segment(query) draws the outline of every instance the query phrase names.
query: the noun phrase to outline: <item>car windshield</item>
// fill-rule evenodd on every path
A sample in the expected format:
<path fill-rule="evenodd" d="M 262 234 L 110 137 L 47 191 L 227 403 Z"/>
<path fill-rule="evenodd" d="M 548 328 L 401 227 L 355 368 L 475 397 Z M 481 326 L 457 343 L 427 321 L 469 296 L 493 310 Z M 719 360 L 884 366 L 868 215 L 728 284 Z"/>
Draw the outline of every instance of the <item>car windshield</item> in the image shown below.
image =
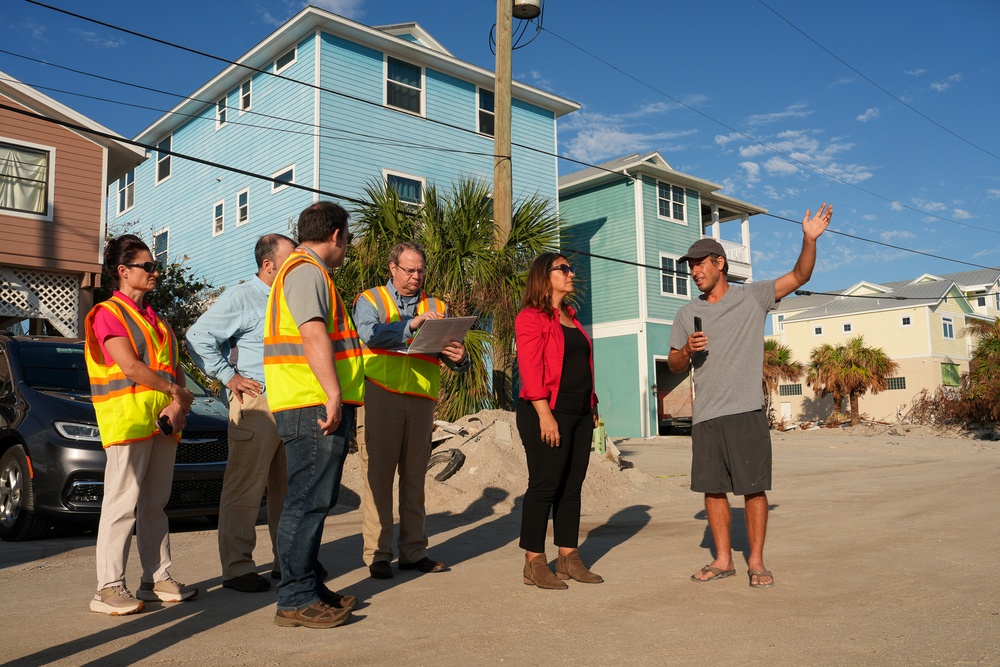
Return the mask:
<path fill-rule="evenodd" d="M 90 394 L 90 384 L 82 344 L 33 342 L 29 345 L 24 344 L 17 346 L 16 351 L 24 382 L 34 390 L 43 390 Z M 212 395 L 185 371 L 186 387 L 197 397 L 207 397 Z"/>

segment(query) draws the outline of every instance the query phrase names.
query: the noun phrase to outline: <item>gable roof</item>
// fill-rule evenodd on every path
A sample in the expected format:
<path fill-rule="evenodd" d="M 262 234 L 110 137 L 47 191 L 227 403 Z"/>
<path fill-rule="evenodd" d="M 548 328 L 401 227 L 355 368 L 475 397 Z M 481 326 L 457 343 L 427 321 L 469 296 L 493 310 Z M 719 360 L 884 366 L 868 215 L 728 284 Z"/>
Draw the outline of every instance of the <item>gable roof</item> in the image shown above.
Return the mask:
<path fill-rule="evenodd" d="M 492 90 L 495 86 L 494 72 L 457 59 L 416 23 L 402 23 L 376 28 L 351 20 L 317 7 L 307 6 L 259 43 L 192 94 L 137 135 L 136 139 L 145 143 L 153 143 L 191 120 L 189 116 L 195 115 L 207 106 L 206 100 L 215 100 L 226 94 L 255 73 L 252 69 L 263 70 L 278 57 L 318 30 L 427 67 Z M 512 97 L 551 111 L 558 117 L 579 109 L 578 103 L 514 80 L 512 84 Z M 339 91 L 349 95 L 352 91 Z"/>
<path fill-rule="evenodd" d="M 887 290 L 880 294 L 871 294 L 850 297 L 846 290 L 836 296 L 826 296 L 826 300 L 802 311 L 785 318 L 784 322 L 792 322 L 907 308 L 934 306 L 941 302 L 947 297 L 966 300 L 953 281 L 942 280 L 938 281 L 916 283 L 904 281 L 882 285 Z M 794 302 L 803 297 L 783 300 L 777 310 L 796 310 Z"/>
<path fill-rule="evenodd" d="M 83 127 L 115 137 L 125 138 L 106 127 L 53 99 L 0 70 L 0 94 L 16 102 L 22 106 L 37 114 Z M 107 171 L 106 176 L 109 182 L 117 179 L 146 159 L 145 150 L 116 139 L 100 136 L 67 128 L 67 131 L 73 132 L 108 150 Z"/>

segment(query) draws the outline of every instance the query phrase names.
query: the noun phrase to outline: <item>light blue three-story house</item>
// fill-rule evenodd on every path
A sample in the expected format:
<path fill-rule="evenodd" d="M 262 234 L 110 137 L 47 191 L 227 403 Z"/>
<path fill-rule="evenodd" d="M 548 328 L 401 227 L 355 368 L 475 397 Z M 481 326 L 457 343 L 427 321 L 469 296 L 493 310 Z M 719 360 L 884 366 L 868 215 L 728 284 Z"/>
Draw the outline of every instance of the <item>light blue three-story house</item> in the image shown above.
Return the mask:
<path fill-rule="evenodd" d="M 111 186 L 109 218 L 113 230 L 130 225 L 151 243 L 156 259 L 176 262 L 184 258 L 194 275 L 217 287 L 234 285 L 254 274 L 253 246 L 259 235 L 272 232 L 287 233 L 302 209 L 320 198 L 363 199 L 366 183 L 385 183 L 396 188 L 402 200 L 419 205 L 429 183 L 447 189 L 461 177 L 493 181 L 493 72 L 459 60 L 415 23 L 372 27 L 308 6 L 135 138 L 156 148 L 145 162 Z M 515 81 L 512 92 L 513 188 L 515 199 L 539 193 L 557 206 L 557 118 L 580 108 L 577 103 Z M 274 183 L 169 155 L 169 150 L 276 179 Z M 298 183 L 333 195 L 320 195 L 290 186 Z"/>
<path fill-rule="evenodd" d="M 719 193 L 720 185 L 674 170 L 658 152 L 643 155 L 632 154 L 559 178 L 560 213 L 564 221 L 562 248 L 577 269 L 577 281 L 583 293 L 579 317 L 594 338 L 596 388 L 608 433 L 619 437 L 644 437 L 658 434 L 666 416 L 687 397 L 689 418 L 691 382 L 686 374 L 671 374 L 667 366 L 670 333 L 677 309 L 700 294 L 679 260 L 694 241 L 705 235 L 718 239 L 726 250 L 732 281 L 752 281 L 749 217 L 767 210 Z"/>

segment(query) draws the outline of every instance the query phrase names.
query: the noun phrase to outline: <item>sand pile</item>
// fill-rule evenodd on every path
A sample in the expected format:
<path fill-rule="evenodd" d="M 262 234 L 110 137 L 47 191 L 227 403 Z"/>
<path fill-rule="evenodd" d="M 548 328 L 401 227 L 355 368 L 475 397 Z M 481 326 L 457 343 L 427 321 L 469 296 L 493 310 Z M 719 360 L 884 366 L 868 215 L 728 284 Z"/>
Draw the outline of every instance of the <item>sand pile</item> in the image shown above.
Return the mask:
<path fill-rule="evenodd" d="M 527 487 L 527 471 L 524 452 L 516 427 L 514 412 L 487 410 L 459 419 L 454 425 L 463 426 L 469 435 L 457 435 L 438 444 L 433 451 L 457 449 L 465 454 L 465 462 L 454 476 L 440 483 L 433 478 L 443 467 L 435 466 L 428 474 L 426 484 L 426 509 L 429 514 L 445 513 L 508 514 L 519 503 Z M 621 505 L 623 501 L 642 493 L 652 481 L 652 477 L 632 468 L 620 469 L 618 463 L 605 456 L 592 453 L 582 495 L 583 513 L 590 513 Z M 358 507 L 360 494 L 363 488 L 359 456 L 350 454 L 345 464 L 340 505 Z"/>

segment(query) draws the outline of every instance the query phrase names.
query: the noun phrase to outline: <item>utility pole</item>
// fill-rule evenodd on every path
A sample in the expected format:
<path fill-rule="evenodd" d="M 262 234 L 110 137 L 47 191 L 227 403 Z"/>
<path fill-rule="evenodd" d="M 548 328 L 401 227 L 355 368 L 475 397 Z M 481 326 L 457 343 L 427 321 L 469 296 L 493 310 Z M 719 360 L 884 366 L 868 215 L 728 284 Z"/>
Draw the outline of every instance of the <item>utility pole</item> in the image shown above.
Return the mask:
<path fill-rule="evenodd" d="M 512 216 L 511 114 L 512 54 L 512 17 L 514 0 L 497 0 L 496 39 L 496 58 L 494 104 L 494 149 L 495 161 L 494 172 L 493 205 L 495 232 L 495 248 L 500 249 L 506 244 L 511 230 Z"/>

